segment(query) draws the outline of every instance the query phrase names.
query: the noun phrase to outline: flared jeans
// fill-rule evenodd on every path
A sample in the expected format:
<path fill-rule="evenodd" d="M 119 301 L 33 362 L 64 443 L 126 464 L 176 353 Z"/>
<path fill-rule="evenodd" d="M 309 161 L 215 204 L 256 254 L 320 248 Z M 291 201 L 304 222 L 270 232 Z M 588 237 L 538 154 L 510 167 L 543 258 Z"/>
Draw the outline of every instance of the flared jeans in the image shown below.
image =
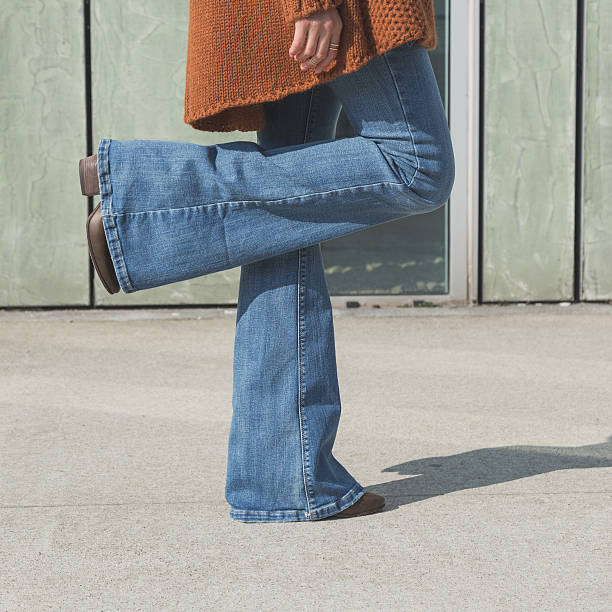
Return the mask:
<path fill-rule="evenodd" d="M 321 255 L 320 242 L 412 215 L 430 212 L 447 203 L 454 180 L 454 156 L 447 120 L 427 49 L 411 40 L 373 58 L 357 70 L 283 99 L 264 103 L 266 127 L 257 133 L 257 142 L 240 141 L 211 145 L 151 140 L 100 140 L 97 152 L 103 225 L 119 284 L 125 294 L 241 266 L 234 349 L 232 415 L 229 437 L 225 494 L 231 518 L 245 522 L 305 521 L 325 518 L 353 505 L 366 490 L 332 454 L 341 411 L 331 305 Z M 335 139 L 336 122 L 343 107 L 356 136 Z"/>

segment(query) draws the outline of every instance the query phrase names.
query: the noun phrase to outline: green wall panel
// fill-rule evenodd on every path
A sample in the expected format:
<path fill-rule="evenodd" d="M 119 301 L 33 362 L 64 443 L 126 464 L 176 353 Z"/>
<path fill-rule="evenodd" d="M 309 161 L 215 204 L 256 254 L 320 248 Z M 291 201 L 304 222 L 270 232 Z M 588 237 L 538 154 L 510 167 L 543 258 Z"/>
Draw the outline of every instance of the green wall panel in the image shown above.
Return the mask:
<path fill-rule="evenodd" d="M 239 140 L 256 140 L 256 132 L 201 132 L 183 123 L 184 96 L 189 0 L 170 2 L 163 0 L 133 0 L 129 2 L 107 2 L 92 0 L 92 72 L 93 124 L 94 146 L 104 137 L 121 140 L 136 139 L 154 139 L 183 141 L 206 144 Z M 240 268 L 233 269 L 128 295 L 120 293 L 110 297 L 96 278 L 96 303 L 129 305 L 144 304 L 213 303 L 236 303 Z"/>
<path fill-rule="evenodd" d="M 2 3 L 0 24 L 0 306 L 82 305 L 88 303 L 88 258 L 85 231 L 87 200 L 81 195 L 78 177 L 78 159 L 86 154 L 84 76 L 83 17 L 81 3 L 68 0 L 48 0 L 44 1 L 11 0 Z"/>
<path fill-rule="evenodd" d="M 485 301 L 544 300 L 571 300 L 573 286 L 574 210 L 576 2 L 572 0 L 487 0 L 485 7 L 485 133 L 484 166 L 483 297 Z"/>
<path fill-rule="evenodd" d="M 584 140 L 583 231 L 583 274 L 582 299 L 591 300 L 612 299 L 612 11 L 612 3 L 608 0 L 587 0 L 586 11 Z"/>

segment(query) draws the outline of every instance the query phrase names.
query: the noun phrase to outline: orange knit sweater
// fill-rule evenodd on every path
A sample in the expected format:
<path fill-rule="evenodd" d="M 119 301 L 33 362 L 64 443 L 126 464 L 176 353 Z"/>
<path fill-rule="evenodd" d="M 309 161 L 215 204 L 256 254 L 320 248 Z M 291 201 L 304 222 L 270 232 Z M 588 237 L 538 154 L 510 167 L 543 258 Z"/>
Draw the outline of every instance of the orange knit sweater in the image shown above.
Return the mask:
<path fill-rule="evenodd" d="M 190 0 L 187 56 L 184 122 L 199 130 L 223 132 L 261 130 L 265 124 L 262 102 L 280 99 L 292 93 L 306 90 L 344 74 L 355 71 L 373 57 L 410 40 L 417 40 L 427 50 L 433 50 L 438 44 L 432 0 Z M 299 62 L 294 61 L 288 54 L 294 35 L 294 20 L 336 6 L 343 23 L 338 57 L 328 70 L 316 75 L 312 69 L 301 71 Z"/>

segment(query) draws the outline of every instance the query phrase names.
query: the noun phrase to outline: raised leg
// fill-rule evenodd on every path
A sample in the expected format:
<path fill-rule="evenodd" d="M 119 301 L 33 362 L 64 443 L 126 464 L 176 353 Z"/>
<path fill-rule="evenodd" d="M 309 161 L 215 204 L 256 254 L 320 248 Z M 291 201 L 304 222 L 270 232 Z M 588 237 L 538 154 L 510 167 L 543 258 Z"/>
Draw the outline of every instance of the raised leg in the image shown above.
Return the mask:
<path fill-rule="evenodd" d="M 398 218 L 435 210 L 446 202 L 454 180 L 454 159 L 446 118 L 427 50 L 407 43 L 371 59 L 366 65 L 327 84 L 344 106 L 357 134 L 353 138 L 322 139 L 268 149 L 246 140 L 207 146 L 181 142 L 135 140 L 131 141 L 101 140 L 98 149 L 98 169 L 104 228 L 120 286 L 127 293 L 262 260 Z"/>

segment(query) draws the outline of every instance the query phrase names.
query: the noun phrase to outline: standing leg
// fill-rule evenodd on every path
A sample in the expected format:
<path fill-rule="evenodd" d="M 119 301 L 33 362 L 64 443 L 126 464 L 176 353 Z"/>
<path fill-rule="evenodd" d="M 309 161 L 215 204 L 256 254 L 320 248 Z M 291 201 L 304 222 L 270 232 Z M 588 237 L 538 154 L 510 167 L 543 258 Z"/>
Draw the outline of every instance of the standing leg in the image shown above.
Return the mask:
<path fill-rule="evenodd" d="M 229 440 L 226 494 L 232 519 L 249 522 L 316 520 L 341 511 L 357 501 L 365 491 L 336 459 L 332 452 L 341 410 L 336 366 L 332 312 L 319 243 L 244 265 L 241 269 L 234 350 L 233 414 Z M 333 138 L 341 104 L 330 88 L 324 85 L 265 105 L 266 128 L 258 133 L 258 145 L 267 150 L 286 145 Z"/>

